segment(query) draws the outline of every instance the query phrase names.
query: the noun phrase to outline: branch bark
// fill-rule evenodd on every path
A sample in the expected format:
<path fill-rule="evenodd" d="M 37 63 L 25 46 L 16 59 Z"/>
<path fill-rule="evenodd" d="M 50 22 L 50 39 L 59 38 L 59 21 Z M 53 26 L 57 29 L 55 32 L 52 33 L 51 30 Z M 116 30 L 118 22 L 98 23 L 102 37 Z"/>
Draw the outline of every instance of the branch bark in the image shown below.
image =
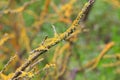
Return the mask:
<path fill-rule="evenodd" d="M 25 71 L 28 66 L 42 54 L 48 51 L 49 49 L 63 40 L 64 40 L 68 37 L 73 33 L 74 33 L 74 32 L 77 28 L 80 23 L 80 22 L 84 16 L 89 7 L 93 4 L 94 0 L 90 0 L 87 2 L 86 3 L 80 12 L 77 17 L 73 22 L 71 26 L 63 33 L 57 36 L 56 36 L 53 38 L 52 39 L 49 43 L 45 43 L 36 49 L 34 50 L 34 54 L 32 54 L 24 64 L 18 68 L 10 80 L 14 80 L 19 76 L 22 74 L 21 71 Z M 82 26 L 80 29 L 82 30 Z"/>

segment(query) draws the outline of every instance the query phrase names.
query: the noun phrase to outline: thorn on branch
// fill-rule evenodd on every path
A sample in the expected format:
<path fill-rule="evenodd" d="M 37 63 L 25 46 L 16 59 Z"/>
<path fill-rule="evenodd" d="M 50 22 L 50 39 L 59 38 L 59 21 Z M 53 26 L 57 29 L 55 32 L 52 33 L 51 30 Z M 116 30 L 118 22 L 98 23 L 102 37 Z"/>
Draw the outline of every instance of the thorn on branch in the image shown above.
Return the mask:
<path fill-rule="evenodd" d="M 44 48 L 44 44 L 48 37 L 49 36 L 45 36 L 45 37 L 41 44 L 40 43 L 40 47 L 36 49 L 31 51 L 30 54 L 37 52 L 41 51 L 40 50 L 39 48 L 43 49 L 44 51 L 44 49 L 48 50 L 45 46 Z"/>
<path fill-rule="evenodd" d="M 44 42 L 47 40 L 48 36 L 45 36 L 44 40 L 42 41 L 41 45 L 44 45 Z"/>
<path fill-rule="evenodd" d="M 52 26 L 54 32 L 54 36 L 57 36 L 58 35 L 54 25 L 52 25 Z"/>

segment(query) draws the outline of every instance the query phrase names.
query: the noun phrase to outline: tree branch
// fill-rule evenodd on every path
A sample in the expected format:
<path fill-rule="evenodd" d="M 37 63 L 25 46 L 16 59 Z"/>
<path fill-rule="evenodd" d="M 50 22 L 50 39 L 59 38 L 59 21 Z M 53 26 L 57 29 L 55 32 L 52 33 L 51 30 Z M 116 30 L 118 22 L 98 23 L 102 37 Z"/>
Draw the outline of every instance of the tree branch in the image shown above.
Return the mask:
<path fill-rule="evenodd" d="M 74 32 L 77 28 L 80 23 L 80 22 L 87 10 L 88 10 L 89 6 L 93 4 L 94 0 L 90 0 L 87 2 L 86 3 L 83 8 L 80 12 L 77 17 L 73 22 L 71 26 L 63 33 L 58 36 L 56 36 L 53 38 L 52 39 L 49 43 L 46 42 L 42 45 L 33 51 L 35 53 L 31 55 L 30 55 L 27 61 L 19 68 L 18 68 L 10 80 L 14 80 L 16 78 L 20 75 L 22 74 L 21 71 L 25 71 L 26 68 L 35 60 L 42 54 L 48 51 L 49 49 L 63 40 L 64 40 L 68 37 L 73 33 L 74 33 Z M 82 31 L 82 26 L 81 29 Z"/>

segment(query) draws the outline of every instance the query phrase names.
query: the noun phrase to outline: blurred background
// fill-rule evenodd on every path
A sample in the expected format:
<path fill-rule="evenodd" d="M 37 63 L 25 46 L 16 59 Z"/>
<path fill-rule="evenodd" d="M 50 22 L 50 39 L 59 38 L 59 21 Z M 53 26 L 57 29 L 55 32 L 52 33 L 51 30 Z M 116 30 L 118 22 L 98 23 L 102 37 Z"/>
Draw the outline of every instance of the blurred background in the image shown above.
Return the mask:
<path fill-rule="evenodd" d="M 40 56 L 40 58 L 44 58 L 44 60 L 40 62 L 40 63 L 36 65 L 37 70 L 42 70 L 42 71 L 33 77 L 32 80 L 119 80 L 120 78 L 120 42 L 120 0 L 95 0 L 95 2 L 89 9 L 86 14 L 79 27 L 82 26 L 85 30 L 82 32 L 78 29 L 71 37 L 66 40 L 61 42 L 52 48 L 46 53 Z M 9 64 L 4 72 L 4 75 L 8 75 L 14 72 L 19 66 L 25 62 L 31 51 L 39 46 L 46 36 L 50 38 L 54 37 L 54 31 L 52 27 L 52 25 L 54 25 L 57 33 L 58 33 L 58 35 L 64 32 L 68 29 L 79 12 L 87 1 L 88 0 L 0 0 L 0 70 L 2 70 L 7 63 L 10 59 L 10 58 L 16 54 L 17 54 L 17 57 Z M 99 62 L 95 68 L 91 70 L 89 69 L 95 64 L 91 62 L 103 52 L 111 42 L 115 44 L 111 47 L 113 48 L 108 49 L 104 56 Z M 2 75 L 1 79 L 5 80 L 3 76 Z M 46 69 L 46 65 L 48 66 Z"/>

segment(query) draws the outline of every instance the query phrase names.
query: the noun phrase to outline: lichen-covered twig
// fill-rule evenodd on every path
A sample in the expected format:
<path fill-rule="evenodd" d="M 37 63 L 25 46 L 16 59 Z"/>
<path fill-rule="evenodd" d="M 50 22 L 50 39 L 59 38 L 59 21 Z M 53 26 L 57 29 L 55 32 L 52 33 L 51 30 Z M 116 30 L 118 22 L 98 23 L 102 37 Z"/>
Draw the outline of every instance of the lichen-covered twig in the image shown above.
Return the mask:
<path fill-rule="evenodd" d="M 47 44 L 45 43 L 38 48 L 34 50 L 35 52 L 35 53 L 31 55 L 27 61 L 21 66 L 19 67 L 21 68 L 18 68 L 10 80 L 14 80 L 16 78 L 21 75 L 21 71 L 25 71 L 28 66 L 42 54 L 48 51 L 48 49 L 49 49 L 60 42 L 68 37 L 73 33 L 74 33 L 74 32 L 80 23 L 80 22 L 87 10 L 89 6 L 93 4 L 94 0 L 89 0 L 84 6 L 82 10 L 80 12 L 77 17 L 74 21 L 70 27 L 71 28 L 69 28 L 63 33 L 58 36 L 56 36 L 48 43 Z"/>
<path fill-rule="evenodd" d="M 9 64 L 10 66 L 10 63 L 18 56 L 16 55 L 10 58 L 10 59 L 4 67 L 0 72 L 0 74 L 4 72 L 8 66 Z"/>
<path fill-rule="evenodd" d="M 112 54 L 106 55 L 102 58 L 107 59 L 113 58 L 120 59 L 120 53 L 115 53 L 117 54 Z"/>
<path fill-rule="evenodd" d="M 9 9 L 1 11 L 0 10 L 0 14 L 11 14 L 18 13 L 23 11 L 31 4 L 39 0 L 31 0 L 31 1 L 24 3 L 23 6 L 20 7 L 15 9 Z"/>
<path fill-rule="evenodd" d="M 98 56 L 98 57 L 93 59 L 86 64 L 81 68 L 77 71 L 80 72 L 86 69 L 90 69 L 91 70 L 95 69 L 102 58 L 104 58 L 105 54 L 111 49 L 112 46 L 113 48 L 114 42 L 109 42 L 111 43 L 108 43 Z"/>
<path fill-rule="evenodd" d="M 5 33 L 5 34 L 0 40 L 0 46 L 1 46 L 8 40 L 14 37 L 14 34 L 9 34 Z"/>
<path fill-rule="evenodd" d="M 103 57 L 105 54 L 105 52 L 106 54 L 108 50 L 112 47 L 113 47 L 114 43 L 115 42 L 111 42 L 107 44 L 98 57 L 96 58 L 95 63 L 91 68 L 91 69 L 95 69 L 100 61 Z"/>
<path fill-rule="evenodd" d="M 45 0 L 45 2 L 44 6 L 45 4 L 44 8 L 41 13 L 39 17 L 39 20 L 34 23 L 33 25 L 38 31 L 39 29 L 44 22 L 45 22 L 44 17 L 45 19 L 47 12 L 48 14 L 48 10 L 51 0 Z"/>
<path fill-rule="evenodd" d="M 40 59 L 31 65 L 26 69 L 28 71 L 34 67 L 39 63 L 45 59 L 43 58 Z"/>
<path fill-rule="evenodd" d="M 112 67 L 120 66 L 120 61 L 116 61 L 118 62 L 114 62 L 101 65 L 105 68 Z"/>

